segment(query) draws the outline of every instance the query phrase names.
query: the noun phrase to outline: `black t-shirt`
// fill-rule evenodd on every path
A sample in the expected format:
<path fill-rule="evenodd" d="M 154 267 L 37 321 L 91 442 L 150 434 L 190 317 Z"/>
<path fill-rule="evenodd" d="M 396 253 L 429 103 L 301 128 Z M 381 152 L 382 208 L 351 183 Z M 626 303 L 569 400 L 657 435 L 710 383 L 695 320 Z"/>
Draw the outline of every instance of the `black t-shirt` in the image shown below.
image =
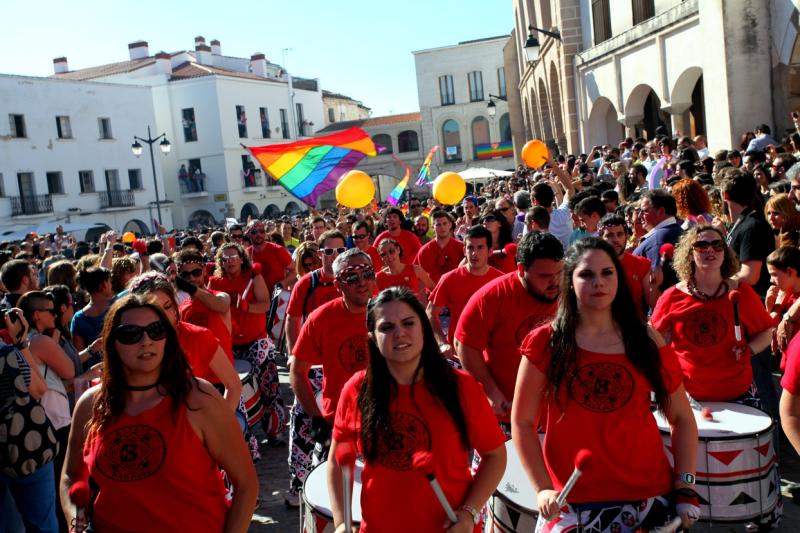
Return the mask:
<path fill-rule="evenodd" d="M 750 261 L 762 261 L 761 270 L 758 282 L 752 288 L 764 299 L 770 284 L 766 261 L 767 256 L 775 249 L 775 238 L 771 228 L 761 212 L 749 208 L 743 211 L 734 227 L 728 235 L 728 243 L 741 262 Z"/>

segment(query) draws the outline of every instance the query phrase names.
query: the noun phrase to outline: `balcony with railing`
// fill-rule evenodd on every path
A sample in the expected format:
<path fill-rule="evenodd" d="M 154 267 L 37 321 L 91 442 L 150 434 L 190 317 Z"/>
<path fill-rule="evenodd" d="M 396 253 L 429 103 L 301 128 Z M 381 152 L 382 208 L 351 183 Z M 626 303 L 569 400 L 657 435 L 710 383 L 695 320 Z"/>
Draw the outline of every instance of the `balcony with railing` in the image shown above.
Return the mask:
<path fill-rule="evenodd" d="M 128 189 L 126 190 L 113 190 L 99 191 L 100 205 L 101 209 L 128 207 L 134 207 L 135 201 L 133 190 Z"/>
<path fill-rule="evenodd" d="M 12 216 L 20 216 L 52 213 L 53 209 L 52 200 L 50 194 L 43 194 L 39 195 L 15 196 L 10 197 L 12 210 Z"/>

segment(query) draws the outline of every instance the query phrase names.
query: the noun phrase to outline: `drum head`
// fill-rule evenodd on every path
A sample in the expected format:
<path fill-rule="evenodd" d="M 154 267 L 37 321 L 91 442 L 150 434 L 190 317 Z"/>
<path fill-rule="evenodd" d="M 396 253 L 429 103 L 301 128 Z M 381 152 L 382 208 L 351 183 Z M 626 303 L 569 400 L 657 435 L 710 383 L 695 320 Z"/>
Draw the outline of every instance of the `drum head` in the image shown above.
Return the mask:
<path fill-rule="evenodd" d="M 235 359 L 234 364 L 235 369 L 240 378 L 240 380 L 244 380 L 250 373 L 252 369 L 251 363 L 245 360 Z"/>
<path fill-rule="evenodd" d="M 531 514 L 538 515 L 537 495 L 528 479 L 512 441 L 510 439 L 505 443 L 507 455 L 507 463 L 505 471 L 495 493 L 512 503 L 514 508 L 521 510 L 527 511 Z"/>
<path fill-rule="evenodd" d="M 306 504 L 314 509 L 315 512 L 333 520 L 330 501 L 327 483 L 327 472 L 328 462 L 326 461 L 321 463 L 310 472 L 307 477 L 303 486 L 303 498 Z M 355 466 L 355 471 L 352 498 L 352 518 L 355 523 L 360 523 L 362 515 L 361 512 L 361 475 L 363 467 L 363 461 L 357 460 Z"/>
<path fill-rule="evenodd" d="M 713 420 L 703 419 L 701 411 L 693 411 L 698 429 L 699 437 L 717 440 L 729 438 L 739 438 L 744 435 L 763 433 L 772 427 L 772 420 L 767 414 L 753 407 L 727 402 L 701 402 L 703 407 L 710 409 Z M 670 433 L 669 425 L 667 421 L 659 412 L 654 412 L 661 433 Z"/>

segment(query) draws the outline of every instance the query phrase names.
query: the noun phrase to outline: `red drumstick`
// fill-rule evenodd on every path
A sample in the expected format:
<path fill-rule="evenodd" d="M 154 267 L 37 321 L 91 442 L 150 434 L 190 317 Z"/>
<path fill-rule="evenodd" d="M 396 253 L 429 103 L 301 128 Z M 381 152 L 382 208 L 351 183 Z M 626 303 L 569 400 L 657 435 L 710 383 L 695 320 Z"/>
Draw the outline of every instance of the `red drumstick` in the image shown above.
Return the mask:
<path fill-rule="evenodd" d="M 590 465 L 593 459 L 592 452 L 587 449 L 580 449 L 576 455 L 575 460 L 575 467 L 573 472 L 557 498 L 557 504 L 559 509 L 563 507 L 566 502 L 568 496 L 577 481 Z"/>
<path fill-rule="evenodd" d="M 666 260 L 672 260 L 674 253 L 674 244 L 666 243 L 661 245 L 659 249 L 659 253 L 661 261 L 662 266 Z"/>
<path fill-rule="evenodd" d="M 85 527 L 86 523 L 85 510 L 89 505 L 91 500 L 91 490 L 87 480 L 78 480 L 71 484 L 68 490 L 68 494 L 70 498 L 76 506 L 76 515 L 73 526 L 76 531 L 83 531 L 78 526 Z"/>
<path fill-rule="evenodd" d="M 335 457 L 342 470 L 343 490 L 344 522 L 346 526 L 346 532 L 350 533 L 352 526 L 351 482 L 356 456 L 356 451 L 354 441 L 346 441 L 336 442 Z"/>
<path fill-rule="evenodd" d="M 739 310 L 740 292 L 737 290 L 733 290 L 729 292 L 728 297 L 731 302 L 733 306 L 734 323 L 734 327 L 735 337 L 737 342 L 741 342 L 742 338 L 740 319 Z"/>
<path fill-rule="evenodd" d="M 438 481 L 435 476 L 434 471 L 433 457 L 431 452 L 425 451 L 418 451 L 413 454 L 412 468 L 425 476 L 428 480 L 442 507 L 446 513 L 450 521 L 454 524 L 458 522 L 458 518 L 445 496 Z"/>

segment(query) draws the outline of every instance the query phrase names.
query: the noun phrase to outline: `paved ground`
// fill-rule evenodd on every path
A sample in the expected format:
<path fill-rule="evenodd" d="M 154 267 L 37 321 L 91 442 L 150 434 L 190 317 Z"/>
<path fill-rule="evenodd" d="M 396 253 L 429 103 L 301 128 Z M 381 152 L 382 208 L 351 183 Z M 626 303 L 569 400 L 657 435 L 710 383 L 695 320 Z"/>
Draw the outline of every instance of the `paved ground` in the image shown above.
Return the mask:
<path fill-rule="evenodd" d="M 284 498 L 288 485 L 288 468 L 287 464 L 288 448 L 264 448 L 262 460 L 256 465 L 261 485 L 261 503 L 253 519 L 250 531 L 256 533 L 272 533 L 279 532 L 293 533 L 299 531 L 299 510 L 289 509 L 284 505 Z M 784 494 L 788 496 L 787 483 L 800 483 L 800 459 L 784 439 L 782 443 L 782 477 L 784 481 Z M 781 526 L 775 531 L 788 532 L 800 532 L 800 504 L 795 504 L 789 496 L 784 500 L 784 516 Z M 705 524 L 698 524 L 691 530 L 701 532 L 711 531 L 715 533 L 744 532 L 744 526 L 721 526 Z M 281 366 L 281 390 L 289 406 L 293 397 L 288 384 L 288 375 L 285 366 Z"/>

